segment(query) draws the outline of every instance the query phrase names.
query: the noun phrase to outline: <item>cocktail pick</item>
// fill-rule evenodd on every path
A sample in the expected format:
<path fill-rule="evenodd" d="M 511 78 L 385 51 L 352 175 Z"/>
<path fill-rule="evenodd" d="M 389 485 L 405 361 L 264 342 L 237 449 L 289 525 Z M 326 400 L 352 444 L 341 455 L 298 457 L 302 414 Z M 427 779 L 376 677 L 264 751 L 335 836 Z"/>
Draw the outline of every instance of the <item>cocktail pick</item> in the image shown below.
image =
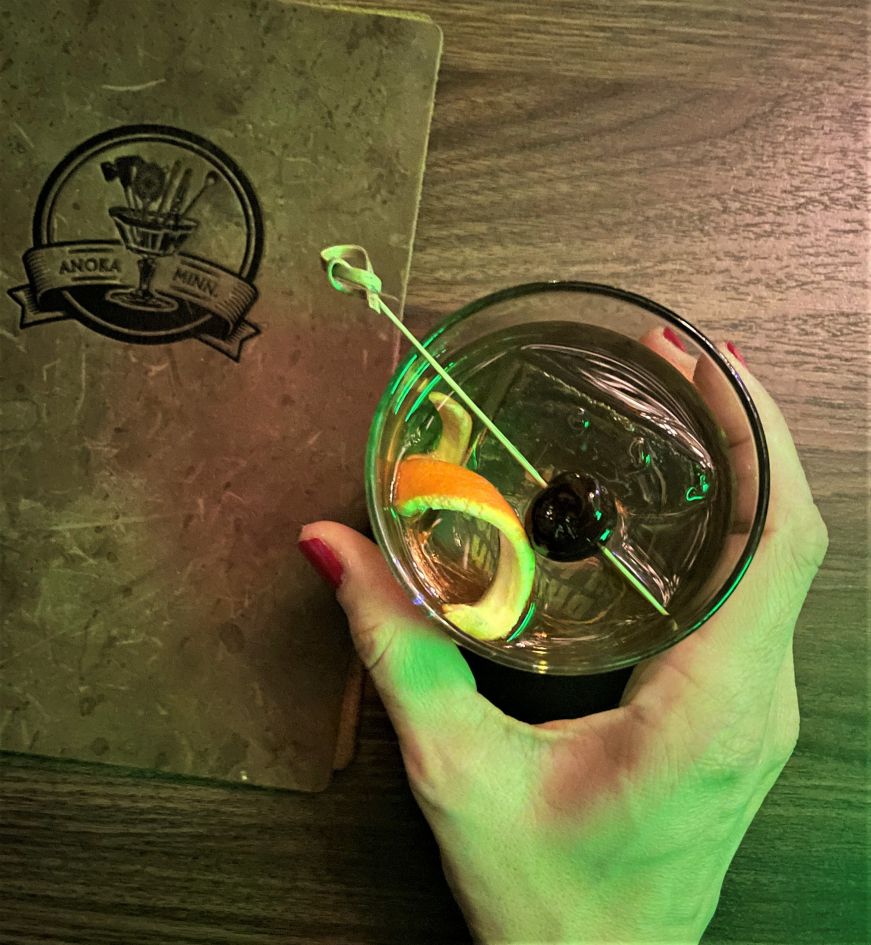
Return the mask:
<path fill-rule="evenodd" d="M 168 212 L 172 216 L 178 217 L 183 203 L 185 199 L 189 186 L 192 173 L 188 167 L 183 173 L 175 193 L 170 204 Z"/>
<path fill-rule="evenodd" d="M 214 171 L 209 171 L 206 176 L 202 185 L 181 213 L 181 217 L 186 217 L 197 202 L 206 190 L 214 185 L 219 179 L 219 175 Z"/>
<path fill-rule="evenodd" d="M 159 214 L 166 212 L 171 194 L 174 194 L 181 171 L 181 161 L 176 159 L 166 177 L 165 185 L 156 211 Z"/>
<path fill-rule="evenodd" d="M 320 255 L 332 288 L 345 294 L 359 294 L 362 290 L 371 309 L 388 317 L 419 353 L 522 467 L 542 488 L 548 488 L 548 483 L 532 465 L 433 357 L 382 300 L 382 281 L 374 271 L 367 251 L 360 245 L 336 245 L 323 249 Z M 669 616 L 668 612 L 643 584 L 602 542 L 598 542 L 598 547 L 603 556 L 646 601 L 661 615 Z M 348 261 L 356 256 L 362 262 L 363 268 Z"/>
<path fill-rule="evenodd" d="M 119 179 L 127 195 L 130 205 L 135 209 L 141 209 L 137 203 L 135 190 L 133 186 L 135 178 L 139 168 L 145 161 L 138 155 L 131 156 L 122 156 L 116 159 L 115 164 L 118 174 Z"/>
<path fill-rule="evenodd" d="M 608 549 L 606 545 L 600 543 L 598 547 L 601 553 L 638 593 L 645 598 L 658 613 L 666 617 L 670 616 L 668 612 L 662 604 L 657 600 L 637 577 Z"/>
<path fill-rule="evenodd" d="M 346 294 L 353 294 L 361 289 L 365 292 L 369 307 L 377 312 L 385 314 L 406 337 L 430 365 L 538 484 L 546 489 L 547 483 L 532 465 L 471 399 L 459 385 L 445 371 L 408 329 L 381 300 L 382 288 L 381 280 L 374 272 L 367 252 L 362 246 L 342 245 L 327 248 L 320 254 L 326 265 L 328 277 L 333 288 Z M 357 252 L 364 257 L 365 269 L 352 266 L 345 257 Z M 341 277 L 335 275 L 336 269 L 340 269 Z"/>

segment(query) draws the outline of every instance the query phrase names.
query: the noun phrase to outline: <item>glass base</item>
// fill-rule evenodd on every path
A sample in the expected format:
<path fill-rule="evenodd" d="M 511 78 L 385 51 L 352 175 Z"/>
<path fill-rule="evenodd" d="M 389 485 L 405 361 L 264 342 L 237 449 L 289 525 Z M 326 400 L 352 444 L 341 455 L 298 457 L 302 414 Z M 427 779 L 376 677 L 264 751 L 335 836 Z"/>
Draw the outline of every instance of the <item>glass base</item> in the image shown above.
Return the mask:
<path fill-rule="evenodd" d="M 598 674 L 578 676 L 550 676 L 513 669 L 483 658 L 460 647 L 460 651 L 473 672 L 479 692 L 506 714 L 521 721 L 533 724 L 561 719 L 578 718 L 618 707 L 633 667 Z"/>
<path fill-rule="evenodd" d="M 176 310 L 177 304 L 173 299 L 151 292 L 144 293 L 136 289 L 121 289 L 109 291 L 106 295 L 107 300 L 119 305 L 136 310 L 170 312 Z"/>

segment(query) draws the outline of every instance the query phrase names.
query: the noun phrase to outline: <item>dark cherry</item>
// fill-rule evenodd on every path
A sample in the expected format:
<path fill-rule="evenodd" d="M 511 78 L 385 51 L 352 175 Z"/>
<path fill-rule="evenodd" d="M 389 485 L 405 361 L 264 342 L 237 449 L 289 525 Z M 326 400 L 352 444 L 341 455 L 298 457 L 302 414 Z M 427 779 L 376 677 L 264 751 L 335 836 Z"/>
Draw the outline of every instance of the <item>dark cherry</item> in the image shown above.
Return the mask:
<path fill-rule="evenodd" d="M 594 554 L 600 541 L 605 541 L 617 522 L 616 506 L 609 492 L 590 476 L 575 472 L 564 472 L 554 478 L 534 499 L 526 514 L 525 528 L 535 550 L 555 561 L 576 561 Z"/>

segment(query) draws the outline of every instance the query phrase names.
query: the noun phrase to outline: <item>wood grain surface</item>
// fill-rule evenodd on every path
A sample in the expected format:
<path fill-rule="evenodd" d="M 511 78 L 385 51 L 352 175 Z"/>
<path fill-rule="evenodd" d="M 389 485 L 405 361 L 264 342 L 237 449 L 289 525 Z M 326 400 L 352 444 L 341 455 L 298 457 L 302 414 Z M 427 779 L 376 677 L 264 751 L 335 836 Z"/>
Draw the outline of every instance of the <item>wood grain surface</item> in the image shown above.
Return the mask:
<path fill-rule="evenodd" d="M 738 850 L 705 942 L 747 945 L 857 945 L 867 937 L 867 750 L 868 226 L 869 116 L 866 3 L 858 2 L 655 0 L 521 2 L 406 0 L 403 8 L 428 13 L 444 28 L 445 47 L 407 307 L 408 323 L 418 334 L 473 297 L 516 281 L 571 277 L 611 283 L 648 295 L 682 313 L 713 337 L 734 340 L 787 416 L 831 536 L 831 547 L 796 630 L 795 659 L 803 725 L 797 749 Z M 0 844 L 0 940 L 4 943 L 278 945 L 443 945 L 470 939 L 442 876 L 436 846 L 408 791 L 391 727 L 372 688 L 368 688 L 357 757 L 322 796 L 177 782 L 109 769 L 7 756 L 3 759 Z"/>

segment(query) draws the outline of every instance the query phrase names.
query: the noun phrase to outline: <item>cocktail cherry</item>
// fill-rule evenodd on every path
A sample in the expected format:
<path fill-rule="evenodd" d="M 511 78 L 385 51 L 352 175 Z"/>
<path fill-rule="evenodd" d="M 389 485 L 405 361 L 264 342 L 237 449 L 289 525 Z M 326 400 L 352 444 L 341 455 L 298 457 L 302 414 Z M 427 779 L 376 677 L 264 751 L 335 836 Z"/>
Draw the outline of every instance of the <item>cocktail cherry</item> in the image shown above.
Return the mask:
<path fill-rule="evenodd" d="M 580 560 L 596 553 L 600 544 L 605 542 L 617 524 L 618 515 L 615 503 L 608 490 L 590 476 L 579 472 L 563 472 L 554 478 L 531 502 L 525 518 L 525 528 L 532 545 L 537 552 L 552 560 L 566 562 Z"/>

